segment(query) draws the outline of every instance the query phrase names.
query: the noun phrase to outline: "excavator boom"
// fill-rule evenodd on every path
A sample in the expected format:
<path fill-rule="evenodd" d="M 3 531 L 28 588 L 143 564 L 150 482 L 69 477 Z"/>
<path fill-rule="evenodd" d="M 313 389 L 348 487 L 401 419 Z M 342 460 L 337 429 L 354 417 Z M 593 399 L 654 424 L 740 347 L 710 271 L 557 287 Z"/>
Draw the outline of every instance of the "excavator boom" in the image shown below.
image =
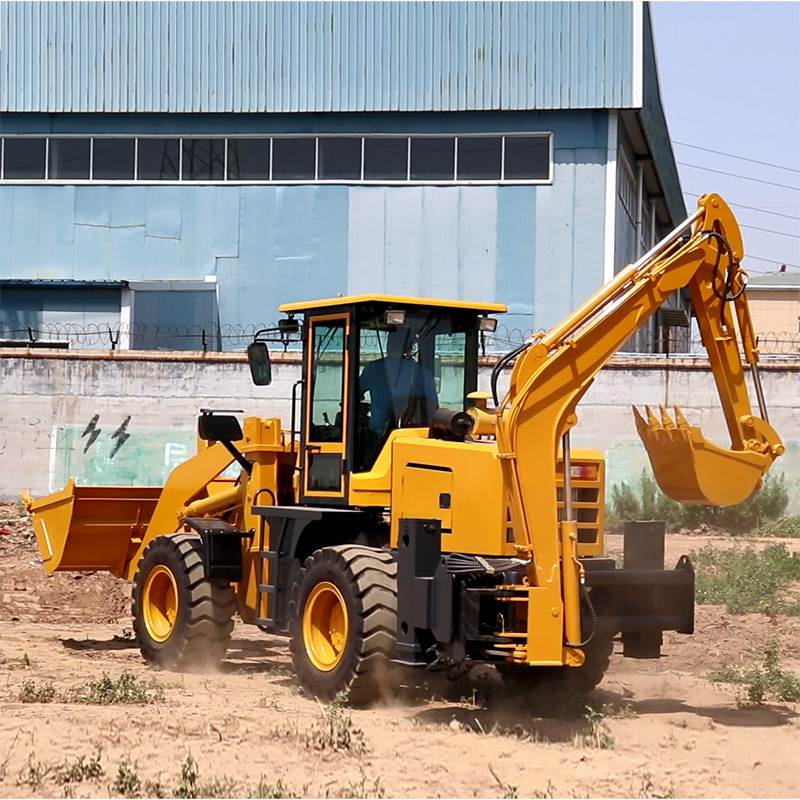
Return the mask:
<path fill-rule="evenodd" d="M 561 559 L 571 520 L 569 507 L 563 520 L 558 519 L 554 488 L 558 445 L 568 454 L 568 432 L 576 423 L 575 407 L 601 368 L 675 291 L 688 288 L 715 380 L 731 442 L 730 449 L 713 444 L 676 409 L 674 419 L 662 408 L 660 419 L 648 408 L 644 415 L 635 411 L 637 429 L 644 443 L 660 487 L 669 496 L 684 503 L 730 505 L 746 499 L 759 485 L 762 477 L 784 449 L 779 436 L 769 424 L 758 377 L 758 353 L 744 289 L 748 278 L 739 264 L 744 254 L 740 231 L 731 210 L 717 194 L 701 196 L 696 212 L 645 255 L 622 271 L 548 334 L 532 337 L 515 362 L 508 392 L 498 410 L 497 427 L 498 447 L 509 497 L 515 537 L 520 549 L 536 554 L 529 575 L 532 585 L 552 585 L 573 569 Z M 752 412 L 745 380 L 745 362 L 755 377 L 760 417 Z M 576 593 L 568 590 L 565 581 L 565 604 L 572 605 L 573 622 L 579 616 Z M 560 529 L 562 542 L 551 534 Z"/>

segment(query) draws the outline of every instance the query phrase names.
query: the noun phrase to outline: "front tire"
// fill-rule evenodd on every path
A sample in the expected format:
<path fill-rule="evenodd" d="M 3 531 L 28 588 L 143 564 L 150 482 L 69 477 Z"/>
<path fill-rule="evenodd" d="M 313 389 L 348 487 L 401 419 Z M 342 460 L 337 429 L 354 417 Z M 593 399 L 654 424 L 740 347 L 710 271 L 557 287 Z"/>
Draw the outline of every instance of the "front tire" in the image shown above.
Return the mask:
<path fill-rule="evenodd" d="M 156 537 L 146 548 L 140 560 L 134 581 L 132 611 L 136 636 L 142 654 L 147 662 L 165 669 L 181 671 L 199 671 L 216 666 L 224 658 L 233 628 L 233 615 L 236 610 L 234 592 L 227 582 L 206 579 L 202 556 L 202 541 L 197 534 L 180 533 Z"/>
<path fill-rule="evenodd" d="M 358 704 L 366 703 L 380 694 L 383 680 L 396 647 L 396 563 L 388 552 L 363 546 L 343 545 L 316 550 L 306 561 L 292 590 L 289 612 L 290 647 L 294 670 L 302 686 L 311 693 L 325 700 L 331 700 L 341 692 L 347 692 L 351 701 Z"/>

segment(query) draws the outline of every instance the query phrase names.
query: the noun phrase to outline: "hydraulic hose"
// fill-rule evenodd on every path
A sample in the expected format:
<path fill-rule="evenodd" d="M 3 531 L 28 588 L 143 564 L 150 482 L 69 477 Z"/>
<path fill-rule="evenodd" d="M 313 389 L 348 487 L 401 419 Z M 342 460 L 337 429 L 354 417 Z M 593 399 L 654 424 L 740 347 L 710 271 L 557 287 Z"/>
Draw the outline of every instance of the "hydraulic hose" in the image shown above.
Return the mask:
<path fill-rule="evenodd" d="M 500 358 L 493 368 L 491 374 L 491 386 L 493 399 L 496 406 L 500 404 L 497 393 L 497 383 L 500 371 L 504 368 L 507 363 L 522 353 L 531 343 L 527 341 Z"/>

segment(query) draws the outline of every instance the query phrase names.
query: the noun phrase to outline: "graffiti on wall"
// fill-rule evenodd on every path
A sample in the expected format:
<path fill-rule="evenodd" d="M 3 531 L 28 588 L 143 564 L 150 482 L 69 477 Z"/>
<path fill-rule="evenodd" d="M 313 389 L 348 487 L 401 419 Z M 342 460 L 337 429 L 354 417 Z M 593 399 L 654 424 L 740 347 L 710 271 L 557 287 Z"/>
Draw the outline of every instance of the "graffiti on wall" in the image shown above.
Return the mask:
<path fill-rule="evenodd" d="M 50 491 L 59 490 L 73 477 L 79 485 L 163 485 L 171 471 L 196 452 L 196 438 L 193 430 L 159 429 L 138 429 L 131 424 L 132 416 L 94 415 L 85 425 L 55 425 L 51 432 Z"/>

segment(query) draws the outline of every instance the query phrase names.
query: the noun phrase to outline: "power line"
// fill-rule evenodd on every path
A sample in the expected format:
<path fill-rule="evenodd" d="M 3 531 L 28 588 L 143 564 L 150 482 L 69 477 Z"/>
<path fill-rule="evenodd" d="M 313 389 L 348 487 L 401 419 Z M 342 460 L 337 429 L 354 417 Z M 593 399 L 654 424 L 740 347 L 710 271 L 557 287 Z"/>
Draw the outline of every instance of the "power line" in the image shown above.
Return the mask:
<path fill-rule="evenodd" d="M 771 259 L 763 258 L 747 254 L 746 253 L 745 258 L 747 260 L 756 260 L 774 264 L 783 266 L 782 265 L 786 264 L 787 268 L 800 269 L 800 265 L 788 263 Z"/>
<path fill-rule="evenodd" d="M 739 223 L 740 227 L 764 232 L 776 235 L 786 236 L 791 238 L 800 239 L 800 235 L 767 229 L 761 227 L 743 224 Z"/>
<path fill-rule="evenodd" d="M 759 212 L 765 214 L 797 221 L 800 221 L 800 216 L 785 214 L 767 209 L 755 207 L 743 204 L 736 203 L 728 201 L 728 205 L 733 206 L 731 207 L 746 209 Z M 700 196 L 706 192 L 692 192 L 685 190 L 683 192 L 684 196 L 693 199 Z"/>
<path fill-rule="evenodd" d="M 753 178 L 728 172 L 683 162 L 675 162 L 680 166 L 691 168 L 695 168 L 704 171 L 728 176 L 759 183 L 792 190 L 796 191 L 800 191 L 800 186 L 794 186 L 782 184 L 761 179 Z"/>
<path fill-rule="evenodd" d="M 678 145 L 698 150 L 757 164 L 800 174 L 800 169 L 778 165 L 754 159 L 723 152 L 716 150 L 682 142 L 675 141 L 674 143 Z"/>
<path fill-rule="evenodd" d="M 766 214 L 793 220 L 800 221 L 800 217 L 792 215 L 784 214 L 764 209 L 736 203 L 729 203 L 731 206 L 760 212 Z"/>

